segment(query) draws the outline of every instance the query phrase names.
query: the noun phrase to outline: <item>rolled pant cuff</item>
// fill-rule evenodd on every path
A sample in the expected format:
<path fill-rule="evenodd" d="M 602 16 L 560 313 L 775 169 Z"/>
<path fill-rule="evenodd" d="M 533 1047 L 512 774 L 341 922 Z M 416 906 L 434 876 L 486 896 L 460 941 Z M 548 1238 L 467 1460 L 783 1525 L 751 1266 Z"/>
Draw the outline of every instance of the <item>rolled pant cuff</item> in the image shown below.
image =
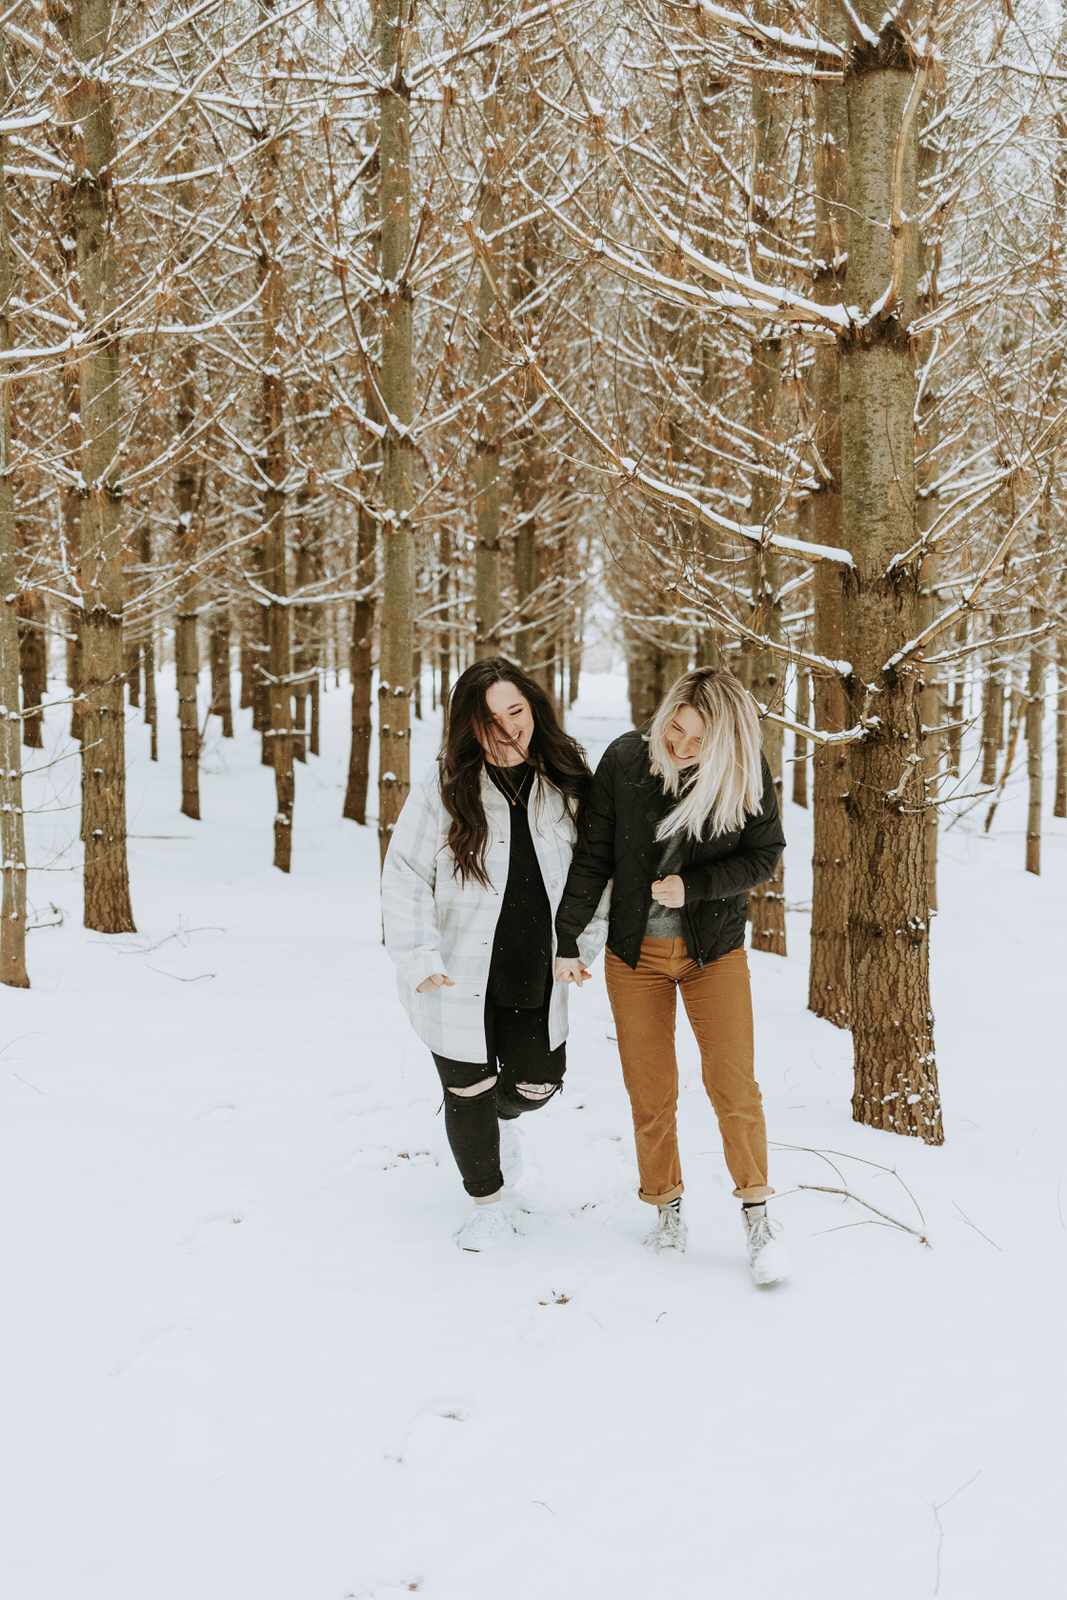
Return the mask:
<path fill-rule="evenodd" d="M 735 1188 L 733 1192 L 734 1197 L 749 1203 L 756 1202 L 764 1200 L 775 1193 L 774 1189 L 766 1185 L 760 1186 L 751 1186 L 743 1188 Z"/>
<path fill-rule="evenodd" d="M 639 1197 L 642 1201 L 661 1206 L 665 1205 L 682 1195 L 684 1186 L 680 1183 L 662 1194 L 647 1194 L 642 1189 L 638 1191 Z"/>

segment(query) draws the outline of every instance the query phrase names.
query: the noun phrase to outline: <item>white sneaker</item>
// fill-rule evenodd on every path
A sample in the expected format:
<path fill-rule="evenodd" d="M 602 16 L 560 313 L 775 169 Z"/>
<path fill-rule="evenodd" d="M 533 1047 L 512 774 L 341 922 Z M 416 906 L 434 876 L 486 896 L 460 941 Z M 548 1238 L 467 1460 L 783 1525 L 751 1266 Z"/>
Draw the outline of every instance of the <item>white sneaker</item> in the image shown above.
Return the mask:
<path fill-rule="evenodd" d="M 455 1242 L 460 1249 L 476 1252 L 486 1251 L 495 1247 L 500 1243 L 508 1229 L 499 1202 L 487 1205 L 474 1207 L 455 1237 Z"/>
<path fill-rule="evenodd" d="M 644 1243 L 657 1251 L 665 1249 L 674 1249 L 680 1252 L 685 1250 L 687 1238 L 687 1226 L 681 1215 L 680 1206 L 677 1212 L 671 1204 L 659 1206 L 656 1224 L 646 1237 Z"/>
<path fill-rule="evenodd" d="M 742 1208 L 742 1220 L 745 1231 L 752 1279 L 758 1286 L 766 1286 L 779 1282 L 791 1274 L 791 1264 L 786 1249 L 775 1236 L 780 1230 L 781 1224 L 768 1218 L 764 1205 L 746 1210 Z"/>
<path fill-rule="evenodd" d="M 500 1163 L 504 1186 L 513 1187 L 521 1180 L 523 1172 L 523 1162 L 521 1138 L 517 1124 L 517 1119 L 499 1121 L 500 1139 Z"/>

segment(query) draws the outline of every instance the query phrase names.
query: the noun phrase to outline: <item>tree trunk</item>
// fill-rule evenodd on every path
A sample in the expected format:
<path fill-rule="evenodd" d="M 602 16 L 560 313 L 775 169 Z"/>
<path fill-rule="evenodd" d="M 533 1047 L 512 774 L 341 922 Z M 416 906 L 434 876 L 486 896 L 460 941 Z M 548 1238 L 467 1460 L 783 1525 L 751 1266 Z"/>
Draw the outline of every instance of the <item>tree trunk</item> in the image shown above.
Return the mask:
<path fill-rule="evenodd" d="M 452 631 L 448 623 L 448 607 L 452 553 L 452 537 L 450 529 L 442 525 L 438 538 L 438 567 L 437 590 L 439 697 L 442 712 L 442 729 L 446 733 L 451 683 L 451 651 Z"/>
<path fill-rule="evenodd" d="M 999 640 L 1004 628 L 1004 618 L 999 612 L 990 615 L 990 631 L 991 635 L 990 654 L 984 686 L 981 743 L 982 764 L 980 781 L 983 787 L 992 787 L 996 781 L 997 758 L 1002 747 L 1004 727 L 1004 685 L 1003 666 L 999 658 Z"/>
<path fill-rule="evenodd" d="M 29 748 L 41 748 L 43 744 L 43 715 L 39 709 L 47 693 L 47 608 L 44 597 L 38 590 L 25 590 L 16 599 L 16 613 L 19 620 L 19 656 L 22 690 L 22 743 Z"/>
<path fill-rule="evenodd" d="M 155 623 L 149 618 L 143 652 L 144 694 L 144 720 L 150 731 L 150 759 L 158 762 L 158 706 L 156 690 L 155 661 Z M 147 523 L 141 527 L 138 553 L 141 564 L 146 568 L 151 565 L 152 558 L 150 529 Z"/>
<path fill-rule="evenodd" d="M 379 715 L 379 842 L 382 861 L 410 786 L 410 722 L 415 594 L 414 545 L 411 518 L 415 456 L 409 431 L 413 415 L 413 329 L 411 285 L 406 276 L 411 249 L 410 94 L 399 53 L 401 0 L 381 0 L 378 16 L 382 86 L 379 90 L 381 259 L 381 392 L 388 414 L 382 441 L 383 583 L 380 636 Z"/>
<path fill-rule="evenodd" d="M 286 496 L 284 486 L 288 468 L 285 422 L 285 396 L 279 335 L 285 286 L 284 273 L 278 254 L 279 235 L 280 147 L 276 136 L 263 158 L 259 228 L 261 243 L 260 272 L 265 285 L 263 297 L 261 404 L 262 453 L 258 464 L 266 485 L 262 501 L 263 548 L 262 565 L 264 585 L 272 596 L 267 608 L 267 644 L 269 729 L 265 732 L 275 776 L 274 866 L 284 873 L 290 872 L 294 789 L 290 619 L 286 550 Z"/>
<path fill-rule="evenodd" d="M 850 724 L 866 723 L 867 732 L 851 749 L 850 816 L 851 874 L 849 929 L 855 1079 L 853 1118 L 874 1127 L 941 1144 L 943 1131 L 935 1063 L 929 988 L 929 911 L 926 894 L 918 664 L 908 657 L 893 667 L 886 664 L 920 629 L 920 580 L 916 561 L 899 559 L 915 543 L 915 375 L 909 328 L 916 301 L 916 239 L 902 220 L 918 213 L 915 122 L 905 123 L 916 74 L 907 45 L 891 22 L 876 46 L 856 45 L 845 78 L 850 133 L 847 186 L 849 205 L 848 298 L 864 315 L 895 283 L 897 292 L 861 331 L 840 340 L 843 529 L 854 563 L 846 590 L 845 639 L 849 661 Z M 868 0 L 860 9 L 869 27 L 878 27 L 882 10 Z M 902 148 L 899 194 L 893 195 L 898 141 Z"/>
<path fill-rule="evenodd" d="M 503 122 L 508 89 L 500 84 L 501 61 L 499 48 L 489 51 L 484 59 L 483 84 L 487 91 L 480 106 L 485 128 L 485 161 L 480 210 L 480 227 L 486 259 L 482 259 L 478 301 L 478 345 L 476 379 L 478 386 L 495 383 L 499 375 L 504 334 L 503 311 L 494 283 L 500 279 L 498 236 L 503 226 L 503 203 L 498 179 L 508 130 Z M 479 398 L 476 416 L 476 467 L 475 472 L 477 541 L 475 551 L 475 660 L 500 656 L 501 581 L 500 508 L 500 445 L 505 408 L 499 386 Z"/>
<path fill-rule="evenodd" d="M 197 514 L 197 463 L 187 455 L 176 466 L 173 494 L 176 511 L 175 552 L 178 577 L 174 644 L 180 742 L 181 791 L 181 813 L 194 820 L 200 820 L 199 768 L 200 740 L 198 708 L 199 658 L 197 615 L 199 583 L 196 571 L 198 543 Z M 196 414 L 195 347 L 191 342 L 178 353 L 178 380 L 175 424 L 178 440 L 191 433 Z M 187 214 L 191 214 L 194 201 L 188 184 L 179 185 L 180 203 Z M 183 151 L 181 160 L 188 160 L 187 152 Z"/>
<path fill-rule="evenodd" d="M 838 1027 L 849 1027 L 850 1015 L 847 925 L 850 887 L 848 797 L 848 745 L 819 743 L 814 748 L 812 780 L 813 832 L 813 885 L 808 1007 Z M 819 303 L 840 304 L 846 271 L 847 214 L 844 210 L 847 136 L 844 89 L 826 81 L 814 85 L 816 122 L 815 203 L 817 271 L 812 291 Z M 841 490 L 841 445 L 838 355 L 836 346 L 821 342 L 814 348 L 811 380 L 819 486 L 811 496 L 810 523 L 812 542 L 835 547 L 843 544 Z M 832 561 L 816 561 L 813 578 L 813 650 L 831 661 L 844 658 L 844 597 L 842 568 Z M 813 684 L 815 728 L 831 733 L 845 730 L 848 712 L 842 680 L 819 674 Z M 819 30 L 829 30 L 836 16 L 831 0 L 819 0 Z"/>
<path fill-rule="evenodd" d="M 80 131 L 72 146 L 77 176 L 72 206 L 86 329 L 79 366 L 80 411 L 83 434 L 80 573 L 83 598 L 84 711 L 82 776 L 85 926 L 107 933 L 135 931 L 130 899 L 126 847 L 122 610 L 123 575 L 118 454 L 121 442 L 119 341 L 115 330 L 115 212 L 110 168 L 116 152 L 111 89 L 106 69 L 112 22 L 112 0 L 71 0 L 71 49 L 74 60 L 92 64 L 90 72 L 74 82 L 67 95 L 67 110 Z"/>
<path fill-rule="evenodd" d="M 788 126 L 787 80 L 765 71 L 753 74 L 751 108 L 754 139 L 751 215 L 755 228 L 753 242 L 763 248 L 752 254 L 752 275 L 764 280 L 774 272 L 774 252 L 780 241 L 779 205 L 784 176 L 784 142 Z M 783 341 L 779 327 L 768 325 L 753 345 L 750 370 L 752 422 L 757 458 L 750 499 L 749 522 L 762 530 L 771 526 L 775 515 L 781 484 L 777 448 L 778 412 L 782 389 Z M 787 954 L 783 855 L 771 879 L 752 890 L 749 901 L 752 948 L 783 956 Z M 780 560 L 775 549 L 758 547 L 751 564 L 753 614 L 749 626 L 772 642 L 781 642 Z M 784 682 L 777 655 L 766 649 L 753 656 L 748 667 L 749 688 L 761 708 L 780 713 L 784 710 Z M 783 792 L 783 728 L 767 718 L 762 727 L 763 751 L 771 768 L 780 810 Z M 786 24 L 785 8 L 771 0 L 756 0 L 756 19 L 770 26 Z"/>
<path fill-rule="evenodd" d="M 128 694 L 130 708 L 140 708 L 140 686 L 141 652 L 139 644 L 126 642 L 124 650 L 124 674 L 125 686 Z"/>
<path fill-rule="evenodd" d="M 381 492 L 380 463 L 376 470 L 365 469 L 361 477 L 361 503 L 357 511 L 355 582 L 359 596 L 354 603 L 349 658 L 351 698 L 351 732 L 349 770 L 342 816 L 365 826 L 372 739 L 373 644 L 379 531 L 377 522 L 364 507 L 373 481 Z M 380 124 L 372 121 L 365 128 L 365 142 L 369 150 L 378 152 L 368 157 L 363 184 L 363 216 L 369 227 L 382 215 Z M 378 317 L 373 300 L 363 296 L 360 307 L 361 336 L 365 348 L 372 348 Z M 365 411 L 382 427 L 385 423 L 375 386 L 365 374 L 362 386 Z M 380 270 L 380 239 L 372 231 L 368 267 L 375 276 Z"/>
<path fill-rule="evenodd" d="M 222 720 L 222 737 L 234 738 L 231 681 L 231 628 L 228 608 L 222 606 L 213 614 L 209 639 L 209 647 L 211 682 L 211 712 Z"/>
<path fill-rule="evenodd" d="M 343 816 L 365 826 L 372 733 L 371 703 L 373 674 L 372 651 L 375 606 L 372 593 L 377 543 L 377 527 L 372 517 L 360 507 L 357 524 L 356 584 L 363 596 L 354 602 L 350 665 L 351 687 L 351 740 L 349 769 Z"/>
<path fill-rule="evenodd" d="M 1026 871 L 1040 876 L 1044 769 L 1043 754 L 1045 683 L 1048 661 L 1047 636 L 1043 633 L 1032 640 L 1029 653 L 1025 731 L 1027 745 L 1028 809 L 1025 866 Z M 1047 593 L 1049 580 L 1050 540 L 1049 528 L 1052 515 L 1053 489 L 1050 480 L 1041 499 L 1035 548 L 1037 563 L 1028 615 L 1028 627 L 1033 630 L 1044 627 L 1047 612 L 1041 598 Z"/>
<path fill-rule="evenodd" d="M 26 869 L 22 799 L 19 697 L 19 642 L 16 606 L 16 517 L 11 471 L 11 364 L 0 364 L 0 612 L 0 875 L 3 881 L 0 902 L 0 984 L 29 988 L 25 957 L 26 911 Z M 0 132 L 0 353 L 11 348 L 8 313 L 11 290 L 11 251 L 5 177 L 6 137 Z M 0 96 L 6 105 L 9 93 L 5 60 L 6 39 L 0 33 Z"/>
<path fill-rule="evenodd" d="M 793 803 L 801 808 L 808 809 L 807 758 L 808 740 L 798 733 L 795 737 L 792 796 Z M 810 675 L 802 668 L 797 672 L 796 695 L 796 720 L 799 725 L 808 726 L 810 716 Z"/>
<path fill-rule="evenodd" d="M 948 773 L 954 777 L 959 777 L 961 769 L 963 727 L 965 712 L 966 666 L 961 662 L 957 668 L 959 675 L 956 680 L 951 705 L 947 707 L 950 727 L 946 743 Z M 954 634 L 955 643 L 960 646 L 966 643 L 968 632 L 968 619 L 965 613 L 958 621 Z"/>

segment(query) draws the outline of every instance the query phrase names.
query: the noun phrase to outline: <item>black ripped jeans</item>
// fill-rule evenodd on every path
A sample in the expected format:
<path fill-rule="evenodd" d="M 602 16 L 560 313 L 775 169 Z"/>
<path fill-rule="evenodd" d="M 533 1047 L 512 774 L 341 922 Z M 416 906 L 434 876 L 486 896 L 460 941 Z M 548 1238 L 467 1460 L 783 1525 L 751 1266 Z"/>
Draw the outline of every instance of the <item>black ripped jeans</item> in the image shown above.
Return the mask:
<path fill-rule="evenodd" d="M 561 1086 L 566 1067 L 566 1044 L 550 1050 L 548 1020 L 551 979 L 542 1006 L 534 1008 L 505 1007 L 486 1000 L 487 1061 L 480 1063 L 457 1061 L 433 1053 L 444 1090 L 444 1111 L 447 1136 L 467 1193 L 476 1199 L 495 1194 L 504 1184 L 500 1167 L 498 1119 L 510 1120 L 543 1106 Z M 517 1088 L 519 1083 L 552 1084 L 550 1093 L 532 1099 Z M 469 1088 L 495 1074 L 497 1082 L 490 1088 L 474 1096 L 455 1094 L 452 1090 Z"/>

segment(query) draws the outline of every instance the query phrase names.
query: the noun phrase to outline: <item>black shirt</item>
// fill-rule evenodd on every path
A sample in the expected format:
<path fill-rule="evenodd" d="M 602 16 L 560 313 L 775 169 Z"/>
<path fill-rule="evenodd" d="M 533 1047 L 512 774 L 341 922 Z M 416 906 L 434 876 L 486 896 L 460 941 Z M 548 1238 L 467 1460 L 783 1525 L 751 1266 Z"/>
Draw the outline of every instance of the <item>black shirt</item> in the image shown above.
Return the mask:
<path fill-rule="evenodd" d="M 550 905 L 531 836 L 527 806 L 535 788 L 534 770 L 527 762 L 500 769 L 486 763 L 486 769 L 492 781 L 509 802 L 511 833 L 508 875 L 494 940 L 488 984 L 489 999 L 496 1005 L 537 1009 L 544 1002 L 551 960 L 552 923 Z"/>

